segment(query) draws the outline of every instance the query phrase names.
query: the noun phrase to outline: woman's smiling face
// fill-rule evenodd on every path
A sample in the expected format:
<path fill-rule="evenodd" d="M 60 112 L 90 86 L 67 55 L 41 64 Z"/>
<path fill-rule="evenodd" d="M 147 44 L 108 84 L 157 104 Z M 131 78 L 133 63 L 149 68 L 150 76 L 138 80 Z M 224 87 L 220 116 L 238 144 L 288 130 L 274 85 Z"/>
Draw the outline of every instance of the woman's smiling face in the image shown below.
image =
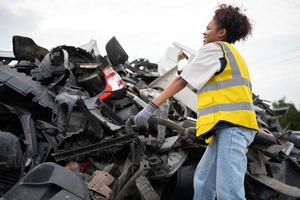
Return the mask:
<path fill-rule="evenodd" d="M 207 26 L 206 30 L 203 34 L 203 44 L 206 44 L 212 42 L 225 40 L 223 39 L 226 38 L 226 29 L 223 28 L 219 29 L 215 20 L 213 19 L 212 19 Z"/>

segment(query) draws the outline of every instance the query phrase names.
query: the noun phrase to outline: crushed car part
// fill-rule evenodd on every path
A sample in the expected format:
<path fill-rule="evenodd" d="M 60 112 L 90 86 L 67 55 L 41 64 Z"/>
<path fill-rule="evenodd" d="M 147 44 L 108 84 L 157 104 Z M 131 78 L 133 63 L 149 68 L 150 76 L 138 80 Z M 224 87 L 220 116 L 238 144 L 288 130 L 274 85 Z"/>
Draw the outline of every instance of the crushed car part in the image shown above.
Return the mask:
<path fill-rule="evenodd" d="M 115 147 L 119 147 L 132 142 L 136 137 L 136 135 L 132 134 L 128 135 L 122 136 L 119 137 L 106 140 L 99 143 L 94 144 L 79 148 L 67 151 L 57 152 L 58 153 L 53 153 L 52 156 L 54 156 L 55 160 L 58 161 L 69 159 L 89 154 L 94 152 L 98 152 Z"/>
<path fill-rule="evenodd" d="M 140 177 L 136 179 L 136 185 L 138 189 L 140 196 L 142 200 L 160 200 L 160 199 L 158 195 L 150 183 L 148 179 L 144 176 L 140 176 Z"/>
<path fill-rule="evenodd" d="M 105 172 L 97 170 L 93 173 L 91 181 L 88 184 L 88 189 L 92 190 L 102 195 L 108 199 L 110 199 L 112 195 L 112 191 L 109 186 L 112 184 L 115 179 L 113 176 L 106 172 Z"/>
<path fill-rule="evenodd" d="M 50 95 L 47 90 L 47 87 L 41 84 L 40 82 L 32 80 L 31 77 L 27 76 L 23 73 L 19 73 L 16 68 L 12 68 L 11 66 L 7 65 L 1 65 L 0 70 L 0 82 L 12 89 L 25 96 L 33 95 L 33 102 L 38 102 L 41 106 L 46 107 L 52 109 L 54 105 L 54 101 L 53 96 Z"/>
<path fill-rule="evenodd" d="M 112 37 L 107 43 L 105 48 L 106 48 L 107 55 L 110 61 L 113 66 L 116 66 L 120 64 L 123 64 L 128 60 L 128 56 L 126 52 L 125 52 L 123 48 L 115 37 Z"/>
<path fill-rule="evenodd" d="M 196 94 L 189 88 L 187 87 L 185 88 L 176 94 L 174 96 L 175 99 L 180 101 L 185 104 L 188 108 L 194 112 L 195 112 L 197 104 L 197 98 Z M 156 88 L 165 89 L 173 79 L 174 79 L 178 76 L 177 71 L 177 67 L 173 67 L 171 70 L 165 73 L 161 76 L 148 85 L 151 86 L 149 87 Z M 188 97 L 190 98 L 185 98 Z"/>
<path fill-rule="evenodd" d="M 247 175 L 265 185 L 279 192 L 287 195 L 293 197 L 299 198 L 300 196 L 300 189 L 297 187 L 291 186 L 277 180 L 268 176 L 264 175 L 252 175 L 248 173 L 247 174 Z"/>
<path fill-rule="evenodd" d="M 49 51 L 46 49 L 37 45 L 31 38 L 20 36 L 13 36 L 13 40 L 12 38 L 13 44 L 13 50 L 15 57 L 19 60 L 23 60 L 32 61 L 36 59 L 42 60 L 43 58 Z"/>
<path fill-rule="evenodd" d="M 85 127 L 87 122 L 84 115 L 80 114 L 75 108 L 76 108 L 76 103 L 78 99 L 80 96 L 84 96 L 88 95 L 79 90 L 76 90 L 71 88 L 67 88 L 66 92 L 63 91 L 56 96 L 52 116 L 52 120 L 57 127 L 59 132 L 63 134 L 64 135 L 70 135 L 77 134 L 81 132 L 82 132 Z"/>
<path fill-rule="evenodd" d="M 71 171 L 76 172 L 84 171 L 91 166 L 91 162 L 87 160 L 88 161 L 86 161 L 79 163 L 74 161 L 70 162 L 65 165 L 65 168 Z"/>
<path fill-rule="evenodd" d="M 167 154 L 169 155 L 164 155 L 159 158 L 162 160 L 166 160 L 160 163 L 152 164 L 151 174 L 150 178 L 154 180 L 166 178 L 169 178 L 175 174 L 182 165 L 183 165 L 187 158 L 187 154 L 185 152 L 181 151 L 175 152 L 174 150 L 172 153 L 172 151 Z M 150 165 L 151 167 L 151 161 L 149 161 Z"/>
<path fill-rule="evenodd" d="M 114 200 L 124 200 L 137 195 L 135 192 L 136 190 L 136 181 L 139 177 L 147 174 L 150 168 L 148 161 L 144 160 L 141 160 L 139 164 L 139 168 L 133 173 L 128 173 L 132 176 L 126 178 L 126 182 L 116 194 L 114 197 Z M 128 175 L 126 172 L 125 175 L 126 173 L 128 177 Z"/>
<path fill-rule="evenodd" d="M 41 199 L 57 200 L 62 199 L 87 200 L 90 199 L 88 195 L 87 190 L 84 184 L 80 178 L 75 174 L 65 169 L 65 168 L 54 163 L 48 162 L 41 164 L 34 168 L 28 173 L 12 188 L 3 196 L 3 199 L 22 199 L 24 200 Z"/>
<path fill-rule="evenodd" d="M 22 152 L 21 145 L 18 138 L 13 134 L 12 133 L 0 131 L 0 169 L 19 168 L 20 168 L 21 164 Z"/>
<path fill-rule="evenodd" d="M 20 180 L 20 170 L 18 169 L 8 168 L 10 169 L 1 169 L 0 172 L 0 199 L 2 200 L 2 198 L 1 197 Z"/>
<path fill-rule="evenodd" d="M 107 99 L 112 96 L 119 98 L 121 98 L 123 97 L 125 93 L 124 86 L 124 82 L 117 72 L 109 65 L 108 66 L 102 67 L 98 66 L 97 69 L 98 73 L 102 73 L 101 74 L 105 81 L 105 87 L 103 91 L 99 94 L 99 100 L 103 101 Z"/>
<path fill-rule="evenodd" d="M 94 98 L 85 99 L 84 102 L 90 113 L 100 121 L 102 125 L 103 125 L 108 128 L 112 131 L 116 131 L 121 129 L 123 127 L 119 125 L 111 122 L 111 120 L 107 119 L 101 112 L 101 111 L 98 107 L 97 103 L 98 99 L 98 97 L 92 97 Z"/>

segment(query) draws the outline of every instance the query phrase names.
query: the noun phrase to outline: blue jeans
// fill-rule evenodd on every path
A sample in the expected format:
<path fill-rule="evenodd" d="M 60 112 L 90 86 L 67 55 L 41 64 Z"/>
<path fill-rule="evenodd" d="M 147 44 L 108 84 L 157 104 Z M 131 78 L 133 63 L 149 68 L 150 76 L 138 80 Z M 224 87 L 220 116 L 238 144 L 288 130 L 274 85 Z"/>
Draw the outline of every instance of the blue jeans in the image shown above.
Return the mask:
<path fill-rule="evenodd" d="M 208 146 L 196 169 L 194 177 L 194 200 L 213 200 L 217 197 L 218 200 L 245 200 L 244 179 L 247 167 L 247 159 L 246 155 L 248 146 L 253 142 L 255 136 L 255 132 L 256 131 L 240 127 L 232 127 L 228 128 L 224 128 L 216 130 L 214 139 Z"/>

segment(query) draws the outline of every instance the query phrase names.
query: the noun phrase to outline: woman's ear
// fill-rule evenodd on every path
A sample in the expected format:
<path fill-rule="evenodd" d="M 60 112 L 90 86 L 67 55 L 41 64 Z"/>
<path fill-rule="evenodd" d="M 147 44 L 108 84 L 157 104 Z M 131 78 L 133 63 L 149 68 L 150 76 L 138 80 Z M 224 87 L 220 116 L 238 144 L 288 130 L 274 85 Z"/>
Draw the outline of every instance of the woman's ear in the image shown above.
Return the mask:
<path fill-rule="evenodd" d="M 218 37 L 223 40 L 226 39 L 227 35 L 227 30 L 224 28 L 222 28 L 218 30 Z"/>

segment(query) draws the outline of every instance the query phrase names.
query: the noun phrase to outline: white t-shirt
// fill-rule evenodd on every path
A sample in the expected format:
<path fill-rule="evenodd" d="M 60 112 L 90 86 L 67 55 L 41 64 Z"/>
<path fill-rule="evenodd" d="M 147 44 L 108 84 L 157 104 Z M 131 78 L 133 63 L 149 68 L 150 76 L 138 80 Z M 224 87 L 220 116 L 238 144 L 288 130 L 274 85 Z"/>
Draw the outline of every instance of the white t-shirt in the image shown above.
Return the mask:
<path fill-rule="evenodd" d="M 188 82 L 188 84 L 198 91 L 204 86 L 213 75 L 221 69 L 221 65 L 220 58 L 224 57 L 224 55 L 222 49 L 220 45 L 216 43 L 210 43 L 203 45 L 199 50 L 195 56 L 189 63 L 184 66 L 182 71 L 180 75 L 184 80 Z"/>

